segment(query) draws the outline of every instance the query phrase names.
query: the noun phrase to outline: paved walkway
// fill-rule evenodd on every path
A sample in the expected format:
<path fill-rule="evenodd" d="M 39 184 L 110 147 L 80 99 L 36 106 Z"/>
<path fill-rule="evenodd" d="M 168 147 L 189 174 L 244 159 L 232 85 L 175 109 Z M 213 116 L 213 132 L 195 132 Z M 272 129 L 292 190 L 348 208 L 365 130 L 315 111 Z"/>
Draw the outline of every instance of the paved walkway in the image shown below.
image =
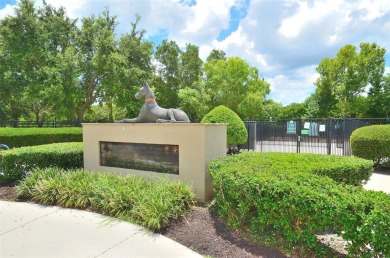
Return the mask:
<path fill-rule="evenodd" d="M 0 258 L 11 257 L 121 257 L 203 257 L 178 243 L 164 236 L 157 234 L 153 234 L 138 226 L 94 213 L 78 210 L 46 206 L 28 203 L 0 201 Z"/>
<path fill-rule="evenodd" d="M 387 193 L 390 194 L 390 175 L 386 174 L 377 173 L 373 173 L 369 180 L 364 186 L 365 189 L 372 190 L 382 191 Z"/>

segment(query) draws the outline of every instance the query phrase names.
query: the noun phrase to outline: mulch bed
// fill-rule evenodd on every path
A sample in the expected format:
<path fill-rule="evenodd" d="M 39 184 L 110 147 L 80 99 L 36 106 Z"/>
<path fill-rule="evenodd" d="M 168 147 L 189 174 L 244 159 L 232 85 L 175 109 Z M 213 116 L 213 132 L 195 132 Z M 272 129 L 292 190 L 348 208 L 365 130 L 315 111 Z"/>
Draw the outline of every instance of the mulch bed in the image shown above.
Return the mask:
<path fill-rule="evenodd" d="M 162 234 L 203 255 L 208 255 L 216 258 L 221 257 L 245 257 L 249 258 L 254 257 L 287 257 L 286 255 L 272 248 L 252 244 L 237 234 L 227 228 L 226 224 L 220 219 L 216 213 L 210 212 L 208 208 L 202 207 L 194 207 L 190 213 L 180 220 L 175 222 L 167 227 L 167 228 Z"/>

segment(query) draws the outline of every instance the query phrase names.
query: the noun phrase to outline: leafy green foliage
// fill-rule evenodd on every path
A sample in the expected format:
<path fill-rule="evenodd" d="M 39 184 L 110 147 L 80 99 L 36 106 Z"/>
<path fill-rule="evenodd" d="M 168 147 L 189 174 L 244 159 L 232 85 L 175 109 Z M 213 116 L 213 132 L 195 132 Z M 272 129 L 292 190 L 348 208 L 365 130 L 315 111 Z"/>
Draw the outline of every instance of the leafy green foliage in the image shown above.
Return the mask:
<path fill-rule="evenodd" d="M 390 125 L 373 125 L 371 126 L 367 126 L 356 129 L 352 134 L 350 138 L 352 153 L 355 156 L 366 159 L 374 161 L 375 165 L 379 165 L 384 162 L 389 161 L 390 157 Z"/>
<path fill-rule="evenodd" d="M 316 86 L 315 99 L 319 107 L 317 116 L 322 117 L 329 117 L 333 116 L 340 117 L 362 117 L 371 109 L 372 115 L 383 117 L 385 114 L 382 106 L 385 94 L 383 87 L 385 61 L 384 56 L 387 50 L 379 46 L 375 43 L 361 43 L 359 53 L 356 46 L 346 45 L 339 50 L 335 58 L 327 58 L 321 61 L 317 68 L 320 77 L 315 83 Z M 367 86 L 370 86 L 370 90 L 371 108 L 369 105 L 369 101 L 362 94 Z M 375 113 L 379 109 L 373 110 L 372 100 L 378 101 L 381 113 Z"/>
<path fill-rule="evenodd" d="M 189 186 L 179 182 L 169 182 L 162 180 L 153 181 L 133 176 L 120 176 L 112 174 L 98 173 L 94 173 L 82 170 L 73 170 L 67 171 L 57 168 L 52 168 L 48 169 L 39 169 L 28 175 L 20 184 L 16 189 L 20 197 L 27 198 L 40 203 L 51 205 L 91 210 L 112 216 L 117 218 L 135 223 L 153 230 L 159 230 L 166 226 L 170 219 L 178 218 L 184 214 L 195 201 L 195 195 Z"/>
<path fill-rule="evenodd" d="M 204 116 L 209 111 L 209 107 L 207 103 L 210 101 L 210 95 L 206 91 L 203 84 L 201 83 L 192 88 L 187 87 L 179 90 L 178 96 L 180 100 L 180 108 L 186 111 L 186 112 L 189 117 L 190 121 L 193 121 Z"/>
<path fill-rule="evenodd" d="M 37 168 L 46 168 L 56 166 L 66 169 L 75 168 L 83 168 L 83 144 L 78 142 L 74 142 L 72 143 L 57 143 L 44 145 L 16 148 L 0 152 L 0 181 L 16 181 L 21 179 L 29 172 Z"/>
<path fill-rule="evenodd" d="M 249 233 L 252 238 L 274 246 L 280 247 L 299 256 L 312 256 L 324 257 L 328 252 L 318 240 L 314 234 L 329 229 L 333 229 L 335 233 L 342 236 L 346 241 L 350 241 L 348 247 L 349 254 L 357 256 L 386 256 L 390 254 L 388 235 L 390 228 L 390 196 L 382 192 L 367 191 L 360 187 L 341 184 L 326 176 L 315 175 L 315 165 L 321 170 L 326 170 L 330 162 L 330 170 L 336 171 L 337 161 L 332 162 L 330 156 L 312 155 L 294 155 L 275 153 L 243 153 L 226 157 L 210 162 L 209 168 L 215 193 L 215 200 L 219 214 L 234 228 L 239 228 Z M 365 162 L 361 163 L 358 158 L 351 158 L 349 163 L 359 162 L 356 166 L 364 170 Z M 341 171 L 347 162 L 341 158 L 341 164 L 337 166 Z M 283 155 L 287 156 L 285 162 L 280 161 Z M 308 167 L 305 163 L 312 163 Z M 368 244 L 373 249 L 368 249 Z M 299 159 L 295 161 L 292 157 Z"/>
<path fill-rule="evenodd" d="M 238 57 L 230 57 L 227 59 L 212 59 L 204 64 L 205 76 L 205 87 L 211 97 L 209 106 L 214 107 L 219 105 L 223 105 L 233 110 L 243 118 L 248 119 L 254 119 L 256 114 L 261 113 L 262 105 L 266 95 L 270 93 L 270 85 L 260 77 L 258 69 L 249 65 L 246 61 Z"/>
<path fill-rule="evenodd" d="M 201 122 L 204 123 L 228 123 L 227 130 L 227 142 L 228 146 L 236 146 L 240 144 L 244 144 L 247 140 L 248 135 L 246 130 L 245 125 L 238 115 L 233 111 L 226 107 L 221 105 L 215 108 L 208 113 L 203 118 Z"/>
<path fill-rule="evenodd" d="M 305 104 L 301 103 L 292 103 L 288 105 L 283 107 L 281 111 L 281 115 L 278 117 L 284 119 L 303 118 L 305 115 L 306 109 Z"/>
<path fill-rule="evenodd" d="M 82 128 L 73 128 L 0 128 L 0 143 L 5 144 L 12 148 L 26 146 L 32 146 L 46 144 L 64 142 L 82 142 Z"/>
<path fill-rule="evenodd" d="M 49 112 L 58 105 L 59 99 L 52 96 L 56 96 L 63 97 L 60 91 L 61 78 L 58 72 L 58 62 L 57 55 L 60 56 L 67 51 L 67 49 L 74 38 L 76 27 L 76 20 L 71 20 L 66 16 L 63 8 L 55 9 L 48 5 L 44 2 L 40 9 L 35 9 L 33 0 L 21 0 L 15 8 L 15 15 L 6 17 L 0 21 L 0 43 L 3 47 L 0 51 L 0 66 L 4 72 L 0 72 L 1 90 L 2 104 L 8 107 L 10 111 L 10 118 L 17 120 L 28 111 L 34 116 L 39 126 L 46 117 Z"/>
<path fill-rule="evenodd" d="M 370 89 L 368 93 L 367 99 L 369 107 L 369 111 L 368 112 L 370 117 L 390 117 L 390 104 L 389 106 L 390 100 L 390 73 L 387 73 L 387 75 L 383 77 L 382 83 L 378 83 L 374 85 Z"/>
<path fill-rule="evenodd" d="M 171 41 L 163 40 L 160 46 L 158 46 L 156 51 L 155 58 L 160 64 L 157 68 L 157 72 L 159 76 L 154 81 L 152 85 L 156 87 L 156 97 L 158 102 L 160 106 L 170 108 L 175 108 L 179 107 L 179 100 L 177 95 L 180 88 L 180 57 L 181 51 L 179 47 L 175 41 Z"/>

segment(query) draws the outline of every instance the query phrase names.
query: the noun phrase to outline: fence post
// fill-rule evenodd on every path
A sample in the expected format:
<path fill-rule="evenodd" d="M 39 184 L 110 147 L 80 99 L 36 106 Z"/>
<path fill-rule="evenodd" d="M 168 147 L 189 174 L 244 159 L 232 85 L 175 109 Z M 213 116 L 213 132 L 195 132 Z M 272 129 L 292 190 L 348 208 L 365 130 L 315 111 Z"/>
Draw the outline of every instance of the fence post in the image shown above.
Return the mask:
<path fill-rule="evenodd" d="M 301 119 L 297 119 L 296 122 L 297 138 L 297 151 L 295 152 L 300 153 L 300 149 L 301 135 L 301 127 L 302 121 Z"/>
<path fill-rule="evenodd" d="M 327 121 L 328 132 L 327 133 L 327 153 L 328 155 L 332 154 L 332 134 L 333 120 L 332 118 L 328 118 Z"/>

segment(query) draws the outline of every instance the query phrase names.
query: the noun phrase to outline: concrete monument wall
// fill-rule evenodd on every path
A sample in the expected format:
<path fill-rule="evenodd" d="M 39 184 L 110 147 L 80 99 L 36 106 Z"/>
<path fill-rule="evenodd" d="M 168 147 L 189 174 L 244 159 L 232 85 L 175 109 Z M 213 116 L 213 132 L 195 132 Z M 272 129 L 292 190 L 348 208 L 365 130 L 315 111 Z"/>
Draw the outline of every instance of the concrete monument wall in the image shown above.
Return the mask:
<path fill-rule="evenodd" d="M 106 124 L 83 124 L 84 160 L 84 168 L 92 171 L 101 172 L 110 172 L 125 175 L 133 175 L 151 178 L 152 177 L 166 177 L 170 180 L 179 180 L 191 184 L 197 195 L 198 200 L 203 201 L 209 199 L 212 195 L 212 187 L 211 180 L 208 170 L 207 172 L 208 161 L 226 155 L 227 134 L 227 124 L 172 123 L 108 123 Z M 118 146 L 118 145 L 128 152 L 130 159 L 138 159 L 143 160 L 147 159 L 150 164 L 154 165 L 156 160 L 160 160 L 160 157 L 153 154 L 153 148 L 157 147 L 163 150 L 165 145 L 167 150 L 174 149 L 178 155 L 178 169 L 177 173 L 161 173 L 136 169 L 132 169 L 107 165 L 101 152 L 107 151 L 111 154 L 110 146 Z M 144 153 L 138 154 L 132 152 L 133 145 L 138 146 L 152 146 L 146 147 L 148 154 L 145 156 L 152 157 L 151 161 L 145 157 Z M 162 165 L 166 165 L 164 160 Z"/>

